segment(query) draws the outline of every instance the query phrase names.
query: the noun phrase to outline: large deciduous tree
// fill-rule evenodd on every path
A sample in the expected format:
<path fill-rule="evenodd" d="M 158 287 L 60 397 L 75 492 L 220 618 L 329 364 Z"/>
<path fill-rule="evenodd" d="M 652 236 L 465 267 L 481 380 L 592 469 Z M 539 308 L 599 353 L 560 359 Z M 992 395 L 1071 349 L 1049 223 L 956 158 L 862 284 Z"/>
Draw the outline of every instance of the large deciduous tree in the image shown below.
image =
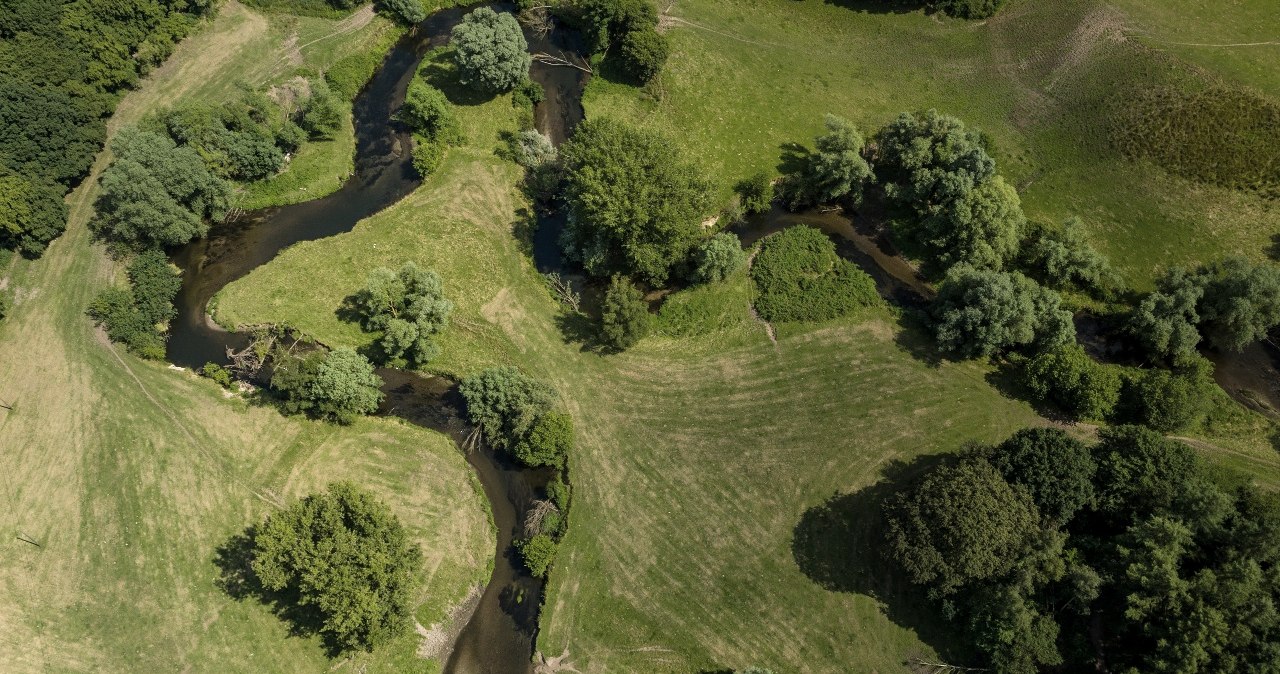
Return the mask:
<path fill-rule="evenodd" d="M 977 269 L 963 264 L 950 268 L 933 307 L 935 335 L 940 349 L 964 358 L 988 357 L 1011 348 L 1027 346 L 1045 350 L 1069 343 L 1074 339 L 1075 331 L 1070 312 L 1063 308 L 1057 293 L 1039 286 L 1021 274 Z"/>
<path fill-rule="evenodd" d="M 1125 330 L 1145 347 L 1148 352 L 1154 356 L 1178 362 L 1194 356 L 1201 338 L 1197 326 L 1200 321 L 1198 306 L 1205 290 L 1197 277 L 1183 269 L 1173 269 L 1157 282 L 1157 289 L 1146 296 L 1131 313 Z"/>
<path fill-rule="evenodd" d="M 1269 331 L 1280 324 L 1280 268 L 1270 263 L 1254 263 L 1242 257 L 1230 257 L 1205 267 L 1201 272 L 1204 293 L 1198 308 L 1210 342 L 1216 347 L 1240 351 L 1250 343 L 1264 339 Z"/>
<path fill-rule="evenodd" d="M 490 92 L 498 93 L 511 90 L 527 77 L 531 59 L 521 27 L 514 17 L 507 13 L 498 13 L 487 7 L 482 7 L 470 12 L 452 31 L 452 43 L 455 49 L 454 58 L 462 83 Z"/>
<path fill-rule="evenodd" d="M 826 132 L 815 138 L 815 150 L 802 158 L 798 170 L 784 177 L 781 187 L 783 198 L 791 210 L 799 210 L 819 204 L 847 201 L 854 205 L 861 202 L 863 189 L 873 178 L 872 169 L 862 154 L 865 142 L 860 132 L 851 122 L 838 116 L 827 114 L 824 121 Z"/>
<path fill-rule="evenodd" d="M 1063 524 L 1070 520 L 1076 512 L 1093 501 L 1093 479 L 1097 468 L 1095 460 L 1086 446 L 1060 429 L 1048 428 L 1027 428 L 1019 431 L 995 447 L 990 454 L 990 462 L 1010 484 L 1020 485 L 1026 488 L 1042 517 L 1058 524 Z"/>
<path fill-rule="evenodd" d="M 410 631 L 414 592 L 423 561 L 421 551 L 389 508 L 353 484 L 342 482 L 331 484 L 325 492 L 313 494 L 268 517 L 253 536 L 252 568 L 264 588 L 278 592 L 320 618 L 318 630 L 334 651 L 372 650 Z"/>
<path fill-rule="evenodd" d="M 385 268 L 379 268 L 370 273 L 363 288 L 355 295 L 355 305 L 365 329 L 384 333 L 378 342 L 383 362 L 398 367 L 408 365 L 416 367 L 426 364 L 440 352 L 433 338 L 448 326 L 448 320 L 453 310 L 453 303 L 444 297 L 442 280 L 434 271 L 420 268 L 412 262 L 407 262 L 397 271 Z"/>
<path fill-rule="evenodd" d="M 13 175 L 0 175 L 0 247 L 20 251 L 28 257 L 38 257 L 50 242 L 64 231 L 66 225 L 67 209 L 63 197 L 63 188 L 53 183 L 38 179 L 33 180 Z"/>
<path fill-rule="evenodd" d="M 1056 404 L 1078 419 L 1105 420 L 1114 409 L 1120 397 L 1121 379 L 1116 371 L 1094 361 L 1079 344 L 1073 343 L 1041 352 L 1027 363 L 1024 374 L 1024 383 L 1041 401 Z"/>
<path fill-rule="evenodd" d="M 284 396 L 284 409 L 293 413 L 304 413 L 346 424 L 354 422 L 357 417 L 375 412 L 383 397 L 380 388 L 383 382 L 367 359 L 352 349 L 343 347 L 326 353 L 314 352 L 302 358 L 287 356 L 277 359 L 270 386 Z"/>
<path fill-rule="evenodd" d="M 877 134 L 874 161 L 877 177 L 881 181 L 890 200 L 913 210 L 921 217 L 931 215 L 939 208 L 961 197 L 995 174 L 995 163 L 985 150 L 979 134 L 969 129 L 958 119 L 930 110 L 922 113 L 903 113 Z"/>
<path fill-rule="evenodd" d="M 1017 192 L 999 176 L 994 176 L 979 183 L 917 222 L 905 221 L 896 224 L 896 231 L 907 238 L 926 256 L 926 260 L 934 270 L 943 270 L 957 263 L 966 263 L 979 268 L 1000 269 L 1019 252 L 1025 221 Z"/>
<path fill-rule="evenodd" d="M 702 237 L 701 219 L 709 208 L 710 184 L 696 167 L 684 159 L 668 138 L 605 118 L 593 118 L 578 126 L 574 138 L 561 148 L 560 157 L 566 173 L 564 195 L 570 216 L 562 240 L 567 257 L 580 262 L 593 276 L 609 276 L 615 273 L 631 275 L 655 285 L 664 285 L 675 267 L 686 262 L 693 247 Z"/>

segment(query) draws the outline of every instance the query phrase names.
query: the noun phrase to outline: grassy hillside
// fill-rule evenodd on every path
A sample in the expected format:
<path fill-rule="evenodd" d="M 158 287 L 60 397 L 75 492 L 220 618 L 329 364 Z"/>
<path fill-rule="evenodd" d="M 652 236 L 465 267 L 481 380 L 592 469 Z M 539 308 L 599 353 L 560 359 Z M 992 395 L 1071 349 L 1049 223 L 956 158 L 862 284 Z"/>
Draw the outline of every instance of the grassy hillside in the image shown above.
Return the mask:
<path fill-rule="evenodd" d="M 1131 16 L 1098 0 L 1017 0 L 989 22 L 973 23 L 913 12 L 876 11 L 877 3 L 823 2 L 819 0 L 689 0 L 669 5 L 664 21 L 674 53 L 658 82 L 642 91 L 597 77 L 587 92 L 587 114 L 620 116 L 673 133 L 699 155 L 727 195 L 729 186 L 756 171 L 776 167 L 783 143 L 810 143 L 827 111 L 850 118 L 870 133 L 902 111 L 937 107 L 990 134 L 1001 169 L 1021 191 L 1029 216 L 1053 222 L 1074 214 L 1082 217 L 1099 245 L 1134 283 L 1145 287 L 1162 265 L 1190 263 L 1235 252 L 1260 259 L 1280 226 L 1280 211 L 1272 201 L 1178 178 L 1148 163 L 1125 160 L 1110 143 L 1108 106 L 1124 103 L 1116 97 L 1164 84 L 1199 89 L 1219 76 L 1195 69 L 1133 34 L 1148 24 L 1176 25 L 1188 32 L 1205 25 L 1188 2 L 1167 3 L 1133 0 L 1124 3 Z M 1225 72 L 1230 82 L 1263 86 L 1275 73 L 1273 47 L 1262 47 Z M 1213 5 L 1214 25 L 1245 27 L 1271 7 L 1265 0 Z"/>
<path fill-rule="evenodd" d="M 0 284 L 17 294 L 17 307 L 0 326 L 0 398 L 15 409 L 0 411 L 1 526 L 9 533 L 1 557 L 0 656 L 13 671 L 318 671 L 330 666 L 317 639 L 290 638 L 287 625 L 254 600 L 235 601 L 219 588 L 215 549 L 282 503 L 342 478 L 360 482 L 386 501 L 405 523 L 427 558 L 416 617 L 425 626 L 437 621 L 487 574 L 494 537 L 482 497 L 462 457 L 448 438 L 392 420 L 366 420 L 346 429 L 283 416 L 227 396 L 209 380 L 129 356 L 96 333 L 83 313 L 89 299 L 121 271 L 90 240 L 85 224 L 91 212 L 95 177 L 108 160 L 101 156 L 90 179 L 72 194 L 69 231 L 37 262 L 15 260 L 0 272 Z M 236 78 L 265 63 L 288 58 L 289 29 L 230 2 L 216 21 L 182 44 L 170 62 L 122 102 L 111 128 L 131 122 L 157 105 L 199 97 L 216 98 Z M 429 671 L 437 665 L 415 656 L 419 638 L 413 634 L 381 653 L 357 656 L 352 666 L 370 671 Z M 41 547 L 13 538 L 16 533 L 28 537 Z"/>

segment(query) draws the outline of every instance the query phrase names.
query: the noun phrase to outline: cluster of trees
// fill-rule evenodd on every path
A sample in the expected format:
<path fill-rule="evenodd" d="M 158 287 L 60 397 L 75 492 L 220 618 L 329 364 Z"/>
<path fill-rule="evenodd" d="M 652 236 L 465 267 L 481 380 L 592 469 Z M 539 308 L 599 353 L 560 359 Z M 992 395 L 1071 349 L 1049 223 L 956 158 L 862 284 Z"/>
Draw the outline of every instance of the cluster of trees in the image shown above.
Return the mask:
<path fill-rule="evenodd" d="M 764 239 L 750 272 L 757 290 L 754 305 L 760 317 L 770 322 L 821 321 L 844 315 L 858 308 L 874 305 L 880 301 L 873 279 L 855 264 L 838 256 L 831 240 L 819 230 L 808 226 L 795 226 Z"/>
<path fill-rule="evenodd" d="M 459 144 L 463 138 L 453 108 L 444 93 L 427 82 L 421 68 L 411 82 L 406 94 L 406 98 L 398 117 L 413 131 L 413 165 L 420 176 L 425 178 L 436 170 L 443 160 L 447 146 Z"/>
<path fill-rule="evenodd" d="M 165 357 L 165 334 L 168 322 L 176 316 L 173 300 L 181 286 L 181 279 L 176 269 L 171 266 L 163 252 L 157 249 L 148 249 L 134 257 L 127 268 L 128 288 L 111 287 L 101 292 L 88 307 L 87 313 L 107 334 L 111 341 L 125 344 L 129 351 L 141 357 L 160 360 Z"/>
<path fill-rule="evenodd" d="M 1032 674 L 1042 670 L 1083 671 L 1105 664 L 1110 671 L 1171 673 L 1273 671 L 1280 643 L 1280 500 L 1251 487 L 1225 487 L 1214 483 L 1191 448 L 1140 426 L 1121 426 L 1101 430 L 1099 443 L 1089 447 L 1056 428 L 1024 429 L 996 447 L 978 447 L 931 470 L 885 505 L 889 555 L 986 657 L 993 671 Z"/>
<path fill-rule="evenodd" d="M 138 0 L 123 8 L 110 0 L 13 0 L 0 13 L 0 130 L 0 200 L 0 246 L 35 258 L 64 230 L 66 215 L 63 194 L 82 179 L 106 137 L 105 118 L 109 116 L 124 90 L 135 84 L 139 76 L 168 57 L 174 46 L 214 4 L 204 0 Z"/>
<path fill-rule="evenodd" d="M 1266 338 L 1268 332 L 1280 324 L 1280 268 L 1268 263 L 1255 263 L 1241 257 L 1231 257 L 1192 270 L 1172 268 L 1158 281 L 1156 290 L 1147 295 L 1130 315 L 1126 330 L 1155 358 L 1177 364 L 1194 358 L 1203 335 L 1212 347 L 1239 351 L 1249 344 Z"/>
<path fill-rule="evenodd" d="M 517 20 L 510 13 L 498 13 L 486 6 L 468 13 L 452 31 L 451 42 L 454 49 L 453 56 L 461 83 L 489 93 L 500 93 L 510 91 L 527 79 L 532 59 L 522 30 Z"/>
<path fill-rule="evenodd" d="M 439 348 L 434 339 L 446 327 L 454 307 L 452 302 L 444 297 L 442 280 L 434 271 L 420 268 L 408 261 L 397 271 L 385 268 L 379 268 L 370 273 L 363 288 L 354 297 L 353 306 L 364 330 L 381 332 L 380 338 L 375 342 L 376 358 L 380 363 L 393 367 L 421 367 L 438 355 Z"/>
<path fill-rule="evenodd" d="M 423 559 L 420 548 L 411 541 L 405 528 L 385 504 L 352 483 L 339 482 L 268 516 L 264 522 L 252 531 L 250 567 L 264 594 L 297 610 L 283 612 L 298 618 L 302 630 L 319 632 L 333 654 L 359 650 L 371 651 L 410 631 L 416 590 Z"/>
<path fill-rule="evenodd" d="M 527 514 L 524 536 L 515 543 L 529 571 L 539 577 L 545 576 L 554 559 L 560 540 L 566 531 L 571 492 L 568 483 L 568 457 L 574 446 L 573 419 L 558 406 L 558 395 L 552 387 L 523 373 L 512 365 L 486 369 L 466 379 L 458 386 L 466 404 L 467 415 L 489 444 L 505 452 L 525 466 L 554 468 L 555 474 L 544 489 L 546 497 L 533 505 Z"/>
<path fill-rule="evenodd" d="M 605 61 L 625 77 L 642 84 L 650 81 L 659 74 L 670 54 L 670 47 L 666 38 L 657 32 L 658 14 L 650 0 L 580 0 L 567 8 L 567 18 L 579 26 L 586 38 L 590 53 L 604 55 Z"/>

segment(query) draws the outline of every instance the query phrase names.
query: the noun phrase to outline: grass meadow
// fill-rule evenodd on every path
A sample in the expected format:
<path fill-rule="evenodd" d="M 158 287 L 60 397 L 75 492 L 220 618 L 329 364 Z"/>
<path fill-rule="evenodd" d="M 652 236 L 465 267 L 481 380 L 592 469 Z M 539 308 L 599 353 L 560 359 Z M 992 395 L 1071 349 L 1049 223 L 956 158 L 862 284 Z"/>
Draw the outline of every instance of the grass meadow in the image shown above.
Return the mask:
<path fill-rule="evenodd" d="M 668 298 L 655 334 L 627 353 L 605 356 L 592 349 L 547 291 L 528 256 L 529 206 L 518 190 L 519 169 L 495 153 L 517 121 L 508 96 L 458 106 L 466 140 L 415 193 L 343 235 L 295 246 L 219 294 L 216 317 L 222 324 L 287 323 L 331 345 L 364 345 L 372 338 L 335 314 L 372 268 L 412 261 L 437 270 L 457 307 L 432 370 L 461 377 L 494 364 L 514 364 L 558 387 L 577 425 L 572 525 L 551 576 L 537 646 L 550 656 L 564 651 L 579 672 L 696 672 L 757 665 L 782 670 L 907 672 L 906 658 L 956 655 L 958 648 L 934 614 L 888 575 L 879 559 L 868 488 L 933 454 L 1002 438 L 1023 425 L 1048 423 L 1028 405 L 1003 394 L 999 372 L 984 364 L 939 362 L 920 331 L 893 308 L 877 308 L 819 325 L 778 325 L 776 344 L 748 309 L 752 290 L 745 274 Z M 483 573 L 492 538 L 460 457 L 438 436 L 386 420 L 366 420 L 347 430 L 291 419 L 223 397 L 214 384 L 121 354 L 94 338 L 83 305 L 117 270 L 88 244 L 84 225 L 93 190 L 75 192 L 73 227 L 38 264 L 17 263 L 8 275 L 23 300 L 0 334 L 0 396 L 20 398 L 17 412 L 0 417 L 0 441 L 22 443 L 22 451 L 0 454 L 13 525 L 51 544 L 38 550 L 18 541 L 0 563 L 0 578 L 18 599 L 0 605 L 6 655 L 36 669 L 316 671 L 325 665 L 315 643 L 294 638 L 260 605 L 230 601 L 213 586 L 212 547 L 272 507 L 254 494 L 296 495 L 336 474 L 374 485 L 415 528 L 435 562 L 423 622 Z M 597 78 L 586 101 L 588 115 L 617 115 L 676 134 L 709 171 L 726 197 L 734 181 L 777 162 L 782 143 L 810 140 L 826 111 L 844 114 L 870 130 L 900 111 L 932 106 L 960 115 L 994 137 L 1003 169 L 1020 187 L 1032 216 L 1055 219 L 1074 212 L 1084 217 L 1101 244 L 1138 283 L 1159 266 L 1236 249 L 1256 256 L 1278 216 L 1251 196 L 1232 197 L 1090 149 L 1100 140 L 1081 135 L 1083 110 L 1057 100 L 1067 88 L 1086 89 L 1093 72 L 1132 77 L 1104 39 L 1072 52 L 1098 5 L 1077 1 L 1014 0 L 1003 17 L 978 25 L 847 0 L 685 0 L 662 4 L 675 50 L 661 83 L 642 92 Z M 1193 440 L 1211 462 L 1280 486 L 1280 458 L 1247 420 Z M 181 47 L 168 79 L 163 72 L 130 99 L 126 119 L 167 100 L 202 95 L 234 62 L 197 72 L 186 51 L 219 37 L 216 23 Z M 408 642 L 368 660 L 371 671 L 414 664 Z M 271 20 L 232 4 L 218 22 Z M 1032 31 L 1054 49 L 1024 43 Z"/>
<path fill-rule="evenodd" d="M 225 394 L 210 380 L 127 355 L 96 332 L 83 312 L 91 297 L 123 272 L 93 243 L 87 230 L 97 175 L 109 160 L 104 152 L 87 180 L 71 194 L 69 230 L 36 263 L 16 259 L 0 272 L 0 282 L 18 298 L 14 311 L 0 326 L 0 399 L 13 410 L 0 410 L 0 521 L 7 535 L 0 561 L 0 584 L 8 598 L 0 606 L 0 655 L 9 671 L 122 671 L 315 672 L 332 666 L 317 639 L 290 636 L 288 626 L 257 600 L 233 600 L 220 588 L 216 549 L 283 503 L 343 479 L 364 484 L 392 507 L 424 550 L 426 560 L 416 617 L 426 627 L 444 620 L 447 610 L 488 577 L 494 536 L 486 504 L 469 468 L 449 438 L 390 419 L 369 419 L 345 428 L 289 417 Z M 253 69 L 289 57 L 292 20 L 258 15 L 233 2 L 180 46 L 169 62 L 124 99 L 112 124 L 113 131 L 160 105 L 189 100 L 216 100 L 245 72 L 262 72 L 266 83 L 289 72 Z M 377 654 L 358 654 L 348 666 L 371 672 L 436 671 L 439 663 L 416 657 L 419 637 L 413 633 Z M 340 22 L 309 19 L 298 23 L 316 37 Z"/>

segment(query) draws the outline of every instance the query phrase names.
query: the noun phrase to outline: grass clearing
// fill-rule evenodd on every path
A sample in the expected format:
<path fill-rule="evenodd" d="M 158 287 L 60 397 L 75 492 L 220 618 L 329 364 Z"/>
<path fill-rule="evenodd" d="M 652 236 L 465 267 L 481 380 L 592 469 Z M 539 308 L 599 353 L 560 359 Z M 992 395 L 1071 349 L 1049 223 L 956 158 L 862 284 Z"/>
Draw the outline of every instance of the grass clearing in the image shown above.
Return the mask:
<path fill-rule="evenodd" d="M 367 486 L 391 506 L 424 549 L 427 560 L 416 618 L 429 626 L 487 576 L 494 536 L 483 498 L 467 464 L 448 438 L 395 420 L 370 418 L 346 429 L 289 417 L 226 395 L 210 380 L 130 357 L 98 335 L 83 313 L 91 297 L 123 271 L 92 244 L 87 228 L 98 175 L 109 160 L 104 151 L 85 182 L 72 193 L 69 229 L 38 262 L 13 259 L 0 275 L 18 299 L 13 312 L 0 326 L 0 397 L 15 409 L 0 411 L 0 465 L 4 528 L 39 541 L 41 548 L 10 538 L 0 559 L 0 583 L 9 598 L 0 608 L 0 653 L 10 668 L 22 671 L 317 671 L 330 666 L 317 639 L 289 637 L 287 625 L 254 600 L 234 601 L 217 586 L 216 548 L 266 515 L 280 500 L 299 497 L 333 480 L 349 479 Z M 229 78 L 264 57 L 244 45 L 267 45 L 268 20 L 230 2 L 218 18 L 181 44 L 169 62 L 122 102 L 111 125 L 113 131 L 161 105 L 229 90 Z M 439 664 L 416 658 L 417 636 L 412 634 L 381 653 L 357 655 L 351 665 L 371 671 L 433 671 Z"/>

